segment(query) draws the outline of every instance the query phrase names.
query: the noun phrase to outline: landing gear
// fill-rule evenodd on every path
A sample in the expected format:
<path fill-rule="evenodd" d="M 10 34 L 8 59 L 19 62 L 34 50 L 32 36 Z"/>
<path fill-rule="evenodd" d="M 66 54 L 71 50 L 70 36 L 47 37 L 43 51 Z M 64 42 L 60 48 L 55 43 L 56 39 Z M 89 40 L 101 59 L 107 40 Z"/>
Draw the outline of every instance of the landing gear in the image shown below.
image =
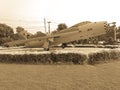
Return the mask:
<path fill-rule="evenodd" d="M 44 48 L 44 51 L 49 51 L 49 48 Z"/>
<path fill-rule="evenodd" d="M 46 40 L 43 45 L 44 51 L 49 51 L 49 46 L 50 42 L 47 40 Z"/>
<path fill-rule="evenodd" d="M 66 43 L 62 43 L 62 46 L 61 46 L 63 49 L 68 46 L 67 45 Z"/>

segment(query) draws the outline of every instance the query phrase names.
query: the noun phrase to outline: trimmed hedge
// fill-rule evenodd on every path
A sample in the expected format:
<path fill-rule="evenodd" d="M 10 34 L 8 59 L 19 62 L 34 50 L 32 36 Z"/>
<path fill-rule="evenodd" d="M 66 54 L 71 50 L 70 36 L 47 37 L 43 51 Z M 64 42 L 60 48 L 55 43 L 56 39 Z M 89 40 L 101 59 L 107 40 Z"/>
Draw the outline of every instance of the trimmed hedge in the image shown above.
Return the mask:
<path fill-rule="evenodd" d="M 109 51 L 103 51 L 89 54 L 88 57 L 89 57 L 88 60 L 88 64 L 96 64 L 100 63 L 107 62 L 115 60 L 118 60 L 120 57 L 120 51 L 115 50 L 111 50 Z"/>
<path fill-rule="evenodd" d="M 68 53 L 56 54 L 52 53 L 51 55 L 51 59 L 53 62 L 54 63 L 59 63 L 57 62 L 66 63 L 81 64 L 85 64 L 83 63 L 87 60 L 87 56 L 85 54 L 73 53 Z"/>
<path fill-rule="evenodd" d="M 88 54 L 88 57 L 86 54 L 74 53 L 57 53 L 59 54 L 55 53 L 39 54 L 14 54 L 16 55 L 8 54 L 0 54 L 0 63 L 16 63 L 31 64 L 83 64 L 85 63 L 93 65 L 96 64 L 103 63 L 111 61 L 115 61 L 120 59 L 120 51 L 114 50 L 110 50 L 108 51 L 104 51 L 93 53 Z"/>
<path fill-rule="evenodd" d="M 87 56 L 83 54 L 71 53 L 58 54 L 52 53 L 48 53 L 50 54 L 28 54 L 18 55 L 4 54 L 0 54 L 0 62 L 3 63 L 23 63 L 28 64 L 26 63 L 33 64 L 49 64 L 64 63 L 68 63 L 79 64 L 83 64 L 86 59 L 87 61 Z"/>

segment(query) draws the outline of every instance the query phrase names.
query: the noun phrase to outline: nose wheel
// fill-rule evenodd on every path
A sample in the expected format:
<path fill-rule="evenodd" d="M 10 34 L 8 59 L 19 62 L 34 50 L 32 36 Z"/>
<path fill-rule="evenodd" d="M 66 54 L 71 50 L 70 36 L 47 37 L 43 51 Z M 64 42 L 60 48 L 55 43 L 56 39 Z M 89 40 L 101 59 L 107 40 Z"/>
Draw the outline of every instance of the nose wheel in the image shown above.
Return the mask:
<path fill-rule="evenodd" d="M 67 48 L 67 44 L 65 43 L 63 43 L 61 47 L 64 49 L 66 46 Z"/>
<path fill-rule="evenodd" d="M 49 48 L 44 48 L 44 51 L 49 51 Z"/>

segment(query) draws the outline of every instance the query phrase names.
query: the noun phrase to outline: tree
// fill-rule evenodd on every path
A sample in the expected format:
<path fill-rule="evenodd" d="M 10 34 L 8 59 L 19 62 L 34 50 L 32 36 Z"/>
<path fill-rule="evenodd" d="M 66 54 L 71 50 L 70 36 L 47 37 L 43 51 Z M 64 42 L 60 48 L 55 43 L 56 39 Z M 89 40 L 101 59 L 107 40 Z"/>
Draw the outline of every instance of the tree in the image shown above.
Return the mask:
<path fill-rule="evenodd" d="M 24 28 L 19 26 L 16 28 L 16 32 L 18 33 L 24 31 Z"/>
<path fill-rule="evenodd" d="M 10 37 L 14 34 L 13 29 L 9 26 L 5 24 L 0 24 L 0 38 L 6 37 Z"/>
<path fill-rule="evenodd" d="M 9 26 L 5 24 L 0 24 L 0 45 L 6 42 L 8 42 L 12 40 L 11 38 L 14 34 L 13 29 Z"/>
<path fill-rule="evenodd" d="M 13 36 L 14 40 L 18 40 L 25 39 L 31 38 L 29 37 L 33 35 L 30 33 L 22 27 L 20 26 L 19 25 L 16 29 L 16 33 L 17 32 L 14 36 L 14 38 Z"/>
<path fill-rule="evenodd" d="M 28 38 L 33 38 L 46 36 L 46 34 L 39 31 L 37 32 L 33 35 L 32 35 Z"/>
<path fill-rule="evenodd" d="M 61 23 L 60 25 L 59 23 L 57 30 L 59 31 L 65 29 L 67 29 L 67 25 L 65 23 Z"/>

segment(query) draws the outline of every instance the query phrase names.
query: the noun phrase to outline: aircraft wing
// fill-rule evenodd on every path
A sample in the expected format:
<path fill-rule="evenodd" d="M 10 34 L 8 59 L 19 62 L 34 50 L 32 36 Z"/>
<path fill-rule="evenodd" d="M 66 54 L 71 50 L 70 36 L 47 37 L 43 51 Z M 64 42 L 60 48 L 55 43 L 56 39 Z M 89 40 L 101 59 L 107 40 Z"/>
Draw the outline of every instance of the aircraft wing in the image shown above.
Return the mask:
<path fill-rule="evenodd" d="M 25 40 L 19 40 L 6 43 L 3 45 L 14 46 L 18 46 L 22 45 L 20 46 L 33 47 L 39 47 L 48 48 L 52 46 L 53 45 L 61 44 L 62 43 L 66 43 L 82 39 L 89 39 L 90 37 L 94 37 L 104 34 L 106 34 L 107 26 L 107 22 L 105 21 L 101 21 L 103 22 L 92 22 L 81 25 L 77 24 L 77 26 L 73 27 L 71 27 L 62 31 L 55 33 L 53 33 L 53 34 L 41 37 L 34 38 Z"/>
<path fill-rule="evenodd" d="M 91 23 L 81 26 L 79 26 L 70 30 L 69 32 L 69 30 L 65 33 L 59 33 L 55 35 L 54 36 L 54 42 L 53 43 L 55 44 L 64 43 L 62 42 L 66 43 L 71 42 L 77 40 L 84 39 L 88 39 L 92 37 L 95 37 L 101 35 L 106 34 L 107 22 L 105 21 L 101 22 L 95 22 Z"/>

